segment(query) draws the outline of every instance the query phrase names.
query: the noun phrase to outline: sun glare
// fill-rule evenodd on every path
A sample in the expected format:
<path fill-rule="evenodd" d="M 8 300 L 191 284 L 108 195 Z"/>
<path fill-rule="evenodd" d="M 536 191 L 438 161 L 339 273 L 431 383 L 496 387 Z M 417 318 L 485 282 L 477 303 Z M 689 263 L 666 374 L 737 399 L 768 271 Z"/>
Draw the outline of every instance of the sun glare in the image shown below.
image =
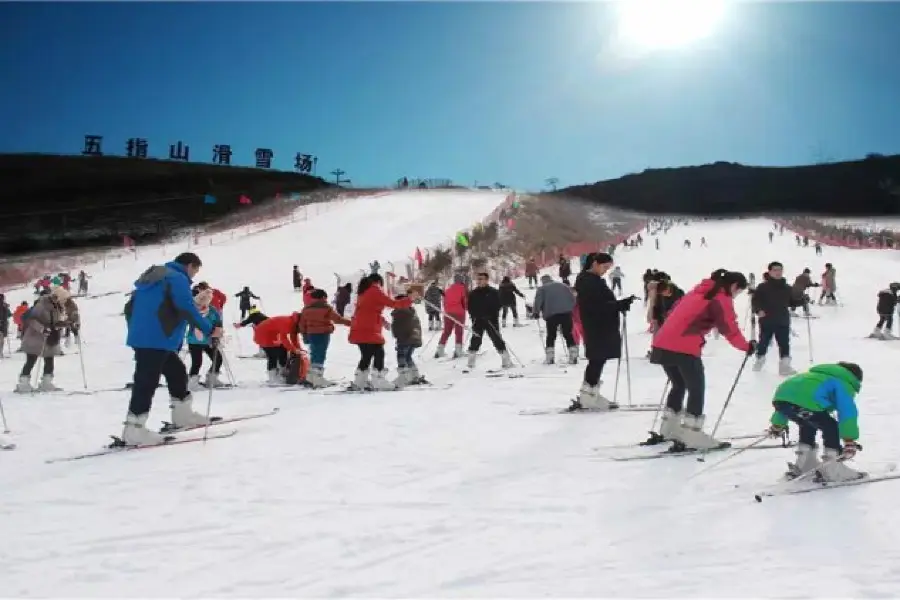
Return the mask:
<path fill-rule="evenodd" d="M 686 45 L 710 35 L 716 30 L 725 10 L 725 0 L 621 0 L 615 3 L 618 19 L 618 35 L 623 43 L 641 50 L 653 50 L 678 47 Z"/>

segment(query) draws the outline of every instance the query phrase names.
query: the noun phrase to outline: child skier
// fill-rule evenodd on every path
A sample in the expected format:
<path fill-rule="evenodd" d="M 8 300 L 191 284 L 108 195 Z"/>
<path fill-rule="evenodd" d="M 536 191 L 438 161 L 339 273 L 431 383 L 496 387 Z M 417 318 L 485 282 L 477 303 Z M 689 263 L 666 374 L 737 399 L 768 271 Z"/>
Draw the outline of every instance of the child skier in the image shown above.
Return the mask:
<path fill-rule="evenodd" d="M 248 286 L 245 286 L 239 293 L 235 294 L 235 297 L 239 298 L 239 309 L 241 313 L 241 321 L 245 318 L 252 306 L 251 299 L 259 300 L 260 298 L 254 294 L 252 292 Z"/>
<path fill-rule="evenodd" d="M 502 327 L 507 327 L 507 313 L 511 310 L 513 317 L 513 326 L 516 327 L 520 326 L 516 302 L 516 296 L 525 298 L 524 294 L 518 289 L 509 276 L 504 276 L 498 287 L 502 309 Z"/>
<path fill-rule="evenodd" d="M 424 296 L 426 311 L 428 317 L 429 331 L 440 331 L 442 328 L 440 312 L 441 313 L 444 295 L 444 291 L 440 287 L 437 280 L 433 280 L 425 292 Z"/>
<path fill-rule="evenodd" d="M 407 385 L 428 384 L 427 380 L 420 374 L 417 366 L 413 360 L 413 352 L 422 346 L 421 324 L 414 307 L 410 306 L 403 308 L 396 308 L 391 312 L 392 319 L 391 330 L 397 344 L 396 349 L 398 368 L 398 376 L 394 383 L 398 388 Z M 394 299 L 398 301 L 406 298 L 406 294 L 399 294 Z"/>
<path fill-rule="evenodd" d="M 793 478 L 815 470 L 819 478 L 826 481 L 837 482 L 849 481 L 865 477 L 865 474 L 849 468 L 843 461 L 854 457 L 863 447 L 858 443 L 859 433 L 857 420 L 858 412 L 854 398 L 859 392 L 863 378 L 863 371 L 856 363 L 840 362 L 836 364 L 823 364 L 812 367 L 809 371 L 792 376 L 780 384 L 776 389 L 772 401 L 775 411 L 771 417 L 769 433 L 774 437 L 780 437 L 790 420 L 799 425 L 799 441 L 796 452 L 798 460 L 795 464 L 789 464 L 788 478 Z M 816 431 L 822 431 L 824 449 L 821 463 L 816 456 Z M 830 414 L 837 410 L 838 420 Z"/>
<path fill-rule="evenodd" d="M 299 325 L 299 331 L 309 348 L 310 356 L 310 368 L 306 379 L 312 387 L 320 388 L 330 386 L 334 383 L 324 378 L 324 367 L 331 336 L 335 329 L 335 323 L 346 326 L 350 326 L 350 320 L 343 317 L 328 303 L 328 294 L 323 290 L 317 289 L 310 292 L 312 302 L 304 308 L 300 314 Z"/>
<path fill-rule="evenodd" d="M 898 339 L 892 334 L 893 314 L 898 302 L 897 294 L 900 289 L 900 283 L 891 283 L 887 289 L 881 290 L 878 294 L 878 300 L 876 308 L 879 319 L 873 331 L 868 337 L 885 340 Z M 882 328 L 886 328 L 883 332 Z"/>
<path fill-rule="evenodd" d="M 188 329 L 187 339 L 189 355 L 191 359 L 191 364 L 189 372 L 188 389 L 193 392 L 199 390 L 201 386 L 199 373 L 203 362 L 203 353 L 207 354 L 213 362 L 203 385 L 207 387 L 219 387 L 223 385 L 219 379 L 223 359 L 220 349 L 210 344 L 210 340 L 196 326 Z M 213 294 L 212 290 L 208 288 L 204 290 L 198 290 L 194 297 L 195 306 L 205 321 L 210 324 L 211 329 L 223 326 L 221 314 L 211 304 Z"/>

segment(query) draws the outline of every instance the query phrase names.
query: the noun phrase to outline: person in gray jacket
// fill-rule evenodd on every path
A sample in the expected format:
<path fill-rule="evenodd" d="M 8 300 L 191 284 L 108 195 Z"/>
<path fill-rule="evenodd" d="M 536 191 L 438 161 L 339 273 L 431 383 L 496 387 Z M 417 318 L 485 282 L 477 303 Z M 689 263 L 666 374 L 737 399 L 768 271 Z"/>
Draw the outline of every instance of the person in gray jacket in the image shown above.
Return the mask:
<path fill-rule="evenodd" d="M 70 299 L 70 293 L 62 287 L 54 287 L 50 293 L 40 297 L 26 314 L 27 316 L 23 323 L 22 349 L 26 357 L 15 391 L 19 393 L 30 393 L 35 391 L 30 383 L 31 373 L 39 357 L 44 359 L 43 374 L 38 390 L 44 392 L 56 391 L 60 389 L 53 384 L 54 372 L 54 358 L 58 353 L 62 331 L 72 325 L 65 311 L 65 305 Z"/>
<path fill-rule="evenodd" d="M 573 336 L 573 322 L 572 313 L 576 304 L 575 296 L 570 288 L 563 283 L 554 281 L 548 274 L 541 277 L 541 285 L 536 292 L 533 305 L 533 311 L 535 315 L 540 315 L 546 322 L 545 364 L 553 364 L 555 360 L 555 345 L 558 327 L 560 328 L 568 350 L 568 360 L 570 364 L 577 364 L 578 358 L 578 347 L 575 343 Z"/>

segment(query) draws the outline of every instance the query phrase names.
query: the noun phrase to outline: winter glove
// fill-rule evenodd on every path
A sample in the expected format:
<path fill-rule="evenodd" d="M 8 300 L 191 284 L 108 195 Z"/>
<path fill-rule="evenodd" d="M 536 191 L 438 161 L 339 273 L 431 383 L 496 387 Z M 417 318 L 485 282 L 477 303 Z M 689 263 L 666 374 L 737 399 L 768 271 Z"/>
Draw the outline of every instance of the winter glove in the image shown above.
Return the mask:
<path fill-rule="evenodd" d="M 767 431 L 769 437 L 777 438 L 782 437 L 784 433 L 787 429 L 787 426 L 771 424 Z"/>
<path fill-rule="evenodd" d="M 45 342 L 46 346 L 55 346 L 59 345 L 60 341 L 60 331 L 57 329 L 49 329 L 45 331 L 46 340 Z"/>
<path fill-rule="evenodd" d="M 755 354 L 757 349 L 757 341 L 755 340 L 750 340 L 748 343 L 748 349 L 746 350 L 746 354 L 747 356 L 751 356 Z"/>
<path fill-rule="evenodd" d="M 853 440 L 843 440 L 843 451 L 840 460 L 852 459 L 857 453 L 862 451 L 862 447 L 857 441 Z"/>
<path fill-rule="evenodd" d="M 625 313 L 629 312 L 632 304 L 635 300 L 636 296 L 632 295 L 632 296 L 617 301 L 617 307 L 620 312 Z"/>

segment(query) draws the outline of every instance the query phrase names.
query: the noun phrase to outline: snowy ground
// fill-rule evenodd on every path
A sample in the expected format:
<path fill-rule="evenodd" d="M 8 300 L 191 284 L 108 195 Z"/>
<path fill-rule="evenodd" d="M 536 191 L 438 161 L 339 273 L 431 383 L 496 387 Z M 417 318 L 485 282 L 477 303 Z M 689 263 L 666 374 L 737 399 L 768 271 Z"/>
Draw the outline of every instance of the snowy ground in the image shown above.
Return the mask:
<path fill-rule="evenodd" d="M 519 410 L 567 405 L 581 381 L 581 369 L 537 366 L 543 353 L 535 324 L 504 332 L 514 352 L 526 363 L 529 379 L 491 379 L 430 358 L 434 341 L 419 360 L 423 371 L 436 383 L 454 382 L 452 389 L 359 396 L 249 389 L 215 393 L 214 413 L 224 415 L 281 407 L 279 416 L 240 424 L 235 438 L 51 465 L 44 459 L 95 449 L 120 430 L 128 399 L 123 391 L 73 397 L 2 397 L 19 450 L 0 454 L 0 588 L 3 596 L 202 597 L 506 597 L 523 596 L 726 597 L 895 596 L 900 588 L 897 507 L 900 481 L 753 502 L 752 493 L 779 478 L 793 453 L 784 449 L 752 451 L 688 482 L 703 465 L 688 457 L 621 463 L 606 459 L 640 450 L 594 451 L 595 447 L 644 440 L 653 413 L 521 416 Z M 894 459 L 896 368 L 900 343 L 864 340 L 874 323 L 875 293 L 896 275 L 896 253 L 826 249 L 824 257 L 796 247 L 788 234 L 768 245 L 765 220 L 678 226 L 662 239 L 662 251 L 646 248 L 620 253 L 628 292 L 640 293 L 640 272 L 651 266 L 666 270 L 685 288 L 719 266 L 760 273 L 769 260 L 782 259 L 791 278 L 807 265 L 817 274 L 826 260 L 836 264 L 842 308 L 817 308 L 821 318 L 810 322 L 816 361 L 855 360 L 866 369 L 861 399 L 862 467 Z M 456 231 L 450 216 L 474 222 L 493 207 L 474 202 L 449 213 L 420 202 L 400 224 L 392 221 L 392 203 L 362 217 L 349 206 L 302 225 L 205 251 L 203 278 L 233 293 L 246 283 L 263 296 L 268 314 L 299 307 L 299 299 L 287 290 L 290 264 L 302 264 L 316 279 L 369 262 L 375 250 L 383 257 L 430 243 L 422 224 L 437 222 L 443 239 Z M 111 387 L 130 381 L 130 353 L 123 347 L 122 294 L 83 301 L 86 367 L 92 389 Z M 778 381 L 773 360 L 764 373 L 744 373 L 720 431 L 727 434 L 756 433 L 767 426 L 770 394 Z M 649 340 L 639 302 L 628 319 L 633 402 L 658 402 L 664 375 L 642 358 Z M 722 341 L 710 340 L 706 352 L 709 415 L 717 416 L 743 357 Z M 357 354 L 339 328 L 327 362 L 330 376 L 351 376 Z M 96 291 L 124 291 L 144 266 L 131 262 L 92 280 Z M 239 380 L 249 386 L 265 377 L 262 362 L 236 359 L 236 346 L 230 360 Z M 81 387 L 77 354 L 59 359 L 58 382 L 71 390 Z M 810 340 L 803 320 L 793 341 L 796 367 L 809 365 Z M 0 364 L 3 385 L 11 390 L 22 355 Z M 169 418 L 163 390 L 157 395 L 153 418 Z M 491 348 L 481 359 L 482 368 L 497 368 L 499 359 Z M 606 393 L 612 395 L 615 364 L 604 375 Z M 624 369 L 618 399 L 627 402 Z M 679 247 L 686 236 L 695 241 L 692 251 Z M 742 319 L 747 301 L 743 296 L 737 303 Z M 702 234 L 711 247 L 697 247 Z"/>

